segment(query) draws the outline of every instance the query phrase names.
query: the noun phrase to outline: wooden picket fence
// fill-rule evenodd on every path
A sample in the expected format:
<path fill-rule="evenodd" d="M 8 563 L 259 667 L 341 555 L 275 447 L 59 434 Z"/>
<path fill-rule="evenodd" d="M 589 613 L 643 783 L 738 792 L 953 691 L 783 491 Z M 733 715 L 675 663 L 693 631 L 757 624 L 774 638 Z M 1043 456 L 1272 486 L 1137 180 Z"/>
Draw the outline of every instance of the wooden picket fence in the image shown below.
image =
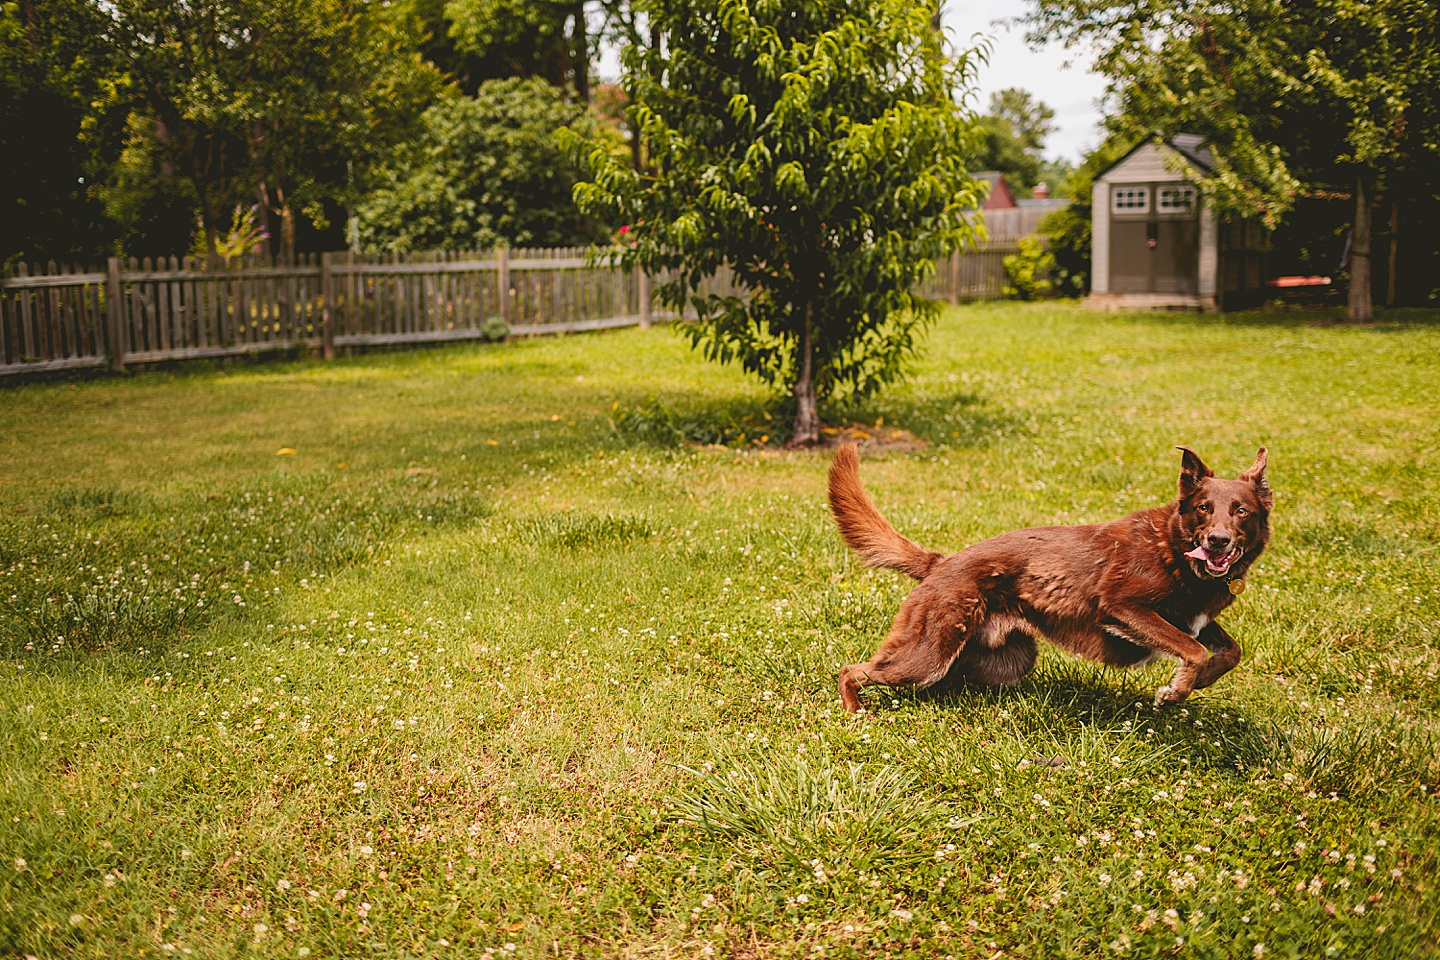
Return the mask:
<path fill-rule="evenodd" d="M 638 273 L 592 263 L 580 247 L 410 254 L 331 253 L 302 256 L 293 264 L 275 264 L 256 259 L 227 268 L 207 268 L 196 259 L 110 259 L 104 268 L 21 264 L 14 278 L 0 280 L 0 375 L 142 363 L 191 358 L 232 356 L 306 347 L 330 358 L 339 348 L 483 338 L 487 320 L 499 316 L 515 337 L 639 325 L 667 318 L 653 310 L 650 279 Z M 1016 248 L 1001 242 L 942 262 L 922 293 L 952 302 L 997 297 L 1004 279 L 1003 257 Z M 715 292 L 731 292 L 723 276 L 710 284 Z"/>
<path fill-rule="evenodd" d="M 937 264 L 936 272 L 930 280 L 921 285 L 919 292 L 925 296 L 953 303 L 959 303 L 1002 298 L 1006 275 L 1004 268 L 1004 258 L 1020 251 L 1015 241 L 988 242 L 979 248 L 955 254 Z"/>

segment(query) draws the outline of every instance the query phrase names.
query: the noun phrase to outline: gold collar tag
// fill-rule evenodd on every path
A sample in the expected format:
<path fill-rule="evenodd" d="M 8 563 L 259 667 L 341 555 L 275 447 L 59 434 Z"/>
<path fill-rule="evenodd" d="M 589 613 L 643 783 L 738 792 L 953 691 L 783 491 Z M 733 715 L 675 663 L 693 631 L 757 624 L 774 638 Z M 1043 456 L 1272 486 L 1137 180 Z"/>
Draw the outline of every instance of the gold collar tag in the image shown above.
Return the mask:
<path fill-rule="evenodd" d="M 1244 593 L 1247 587 L 1246 582 L 1242 579 L 1237 579 L 1229 582 L 1228 587 L 1230 594 L 1237 597 Z"/>

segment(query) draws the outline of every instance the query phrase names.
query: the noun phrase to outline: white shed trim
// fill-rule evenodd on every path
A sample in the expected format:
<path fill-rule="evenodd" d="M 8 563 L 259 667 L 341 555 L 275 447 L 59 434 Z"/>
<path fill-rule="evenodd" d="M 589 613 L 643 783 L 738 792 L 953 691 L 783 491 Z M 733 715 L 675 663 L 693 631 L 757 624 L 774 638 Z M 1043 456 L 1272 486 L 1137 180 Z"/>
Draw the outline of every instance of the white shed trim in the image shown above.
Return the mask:
<path fill-rule="evenodd" d="M 1097 180 L 1092 187 L 1092 267 L 1091 288 L 1094 293 L 1108 294 L 1110 273 L 1109 254 L 1110 245 L 1108 204 L 1109 186 L 1108 182 Z"/>

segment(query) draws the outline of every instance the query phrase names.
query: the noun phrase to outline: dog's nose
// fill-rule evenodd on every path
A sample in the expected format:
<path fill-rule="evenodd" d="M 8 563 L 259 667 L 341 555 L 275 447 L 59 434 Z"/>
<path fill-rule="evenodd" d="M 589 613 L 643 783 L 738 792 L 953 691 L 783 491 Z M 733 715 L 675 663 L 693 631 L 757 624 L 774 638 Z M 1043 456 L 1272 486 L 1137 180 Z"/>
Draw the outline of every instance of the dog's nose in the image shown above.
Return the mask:
<path fill-rule="evenodd" d="M 1213 533 L 1206 536 L 1206 546 L 1211 551 L 1223 551 L 1228 550 L 1232 542 L 1232 538 L 1228 534 L 1222 533 Z"/>

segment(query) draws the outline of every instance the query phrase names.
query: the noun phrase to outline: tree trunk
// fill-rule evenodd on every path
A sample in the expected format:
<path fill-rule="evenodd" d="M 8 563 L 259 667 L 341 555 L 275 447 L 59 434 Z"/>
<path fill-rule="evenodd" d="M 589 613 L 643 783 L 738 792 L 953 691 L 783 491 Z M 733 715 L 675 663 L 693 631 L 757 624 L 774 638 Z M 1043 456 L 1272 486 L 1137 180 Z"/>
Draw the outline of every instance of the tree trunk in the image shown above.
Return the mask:
<path fill-rule="evenodd" d="M 1389 245 L 1387 261 L 1387 279 L 1385 305 L 1392 308 L 1395 304 L 1397 297 L 1397 275 L 1399 210 L 1398 200 L 1392 198 L 1388 233 L 1389 239 Z"/>
<path fill-rule="evenodd" d="M 813 304 L 808 301 L 805 308 L 805 318 L 800 347 L 799 368 L 794 392 L 797 402 L 797 407 L 792 434 L 788 445 L 792 447 L 809 446 L 818 443 L 820 424 L 817 411 L 814 383 L 814 353 L 812 316 Z"/>
<path fill-rule="evenodd" d="M 286 265 L 294 265 L 296 249 L 296 220 L 294 208 L 289 202 L 284 200 L 281 191 L 282 205 L 280 212 L 281 222 L 281 233 L 279 253 L 280 262 Z"/>
<path fill-rule="evenodd" d="M 1348 317 L 1351 322 L 1368 322 L 1372 320 L 1372 224 L 1370 187 L 1367 171 L 1362 170 L 1356 175 L 1355 209 L 1350 256 L 1350 269 L 1348 303 Z"/>
<path fill-rule="evenodd" d="M 217 269 L 223 262 L 223 258 L 219 255 L 218 244 L 218 229 L 212 222 L 206 222 L 204 226 L 206 249 L 206 263 L 207 269 Z"/>
<path fill-rule="evenodd" d="M 272 253 L 275 235 L 271 225 L 270 214 L 270 200 L 268 188 L 263 178 L 257 185 L 256 192 L 258 201 L 256 209 L 257 224 L 264 235 L 264 240 L 259 246 L 267 253 Z"/>

